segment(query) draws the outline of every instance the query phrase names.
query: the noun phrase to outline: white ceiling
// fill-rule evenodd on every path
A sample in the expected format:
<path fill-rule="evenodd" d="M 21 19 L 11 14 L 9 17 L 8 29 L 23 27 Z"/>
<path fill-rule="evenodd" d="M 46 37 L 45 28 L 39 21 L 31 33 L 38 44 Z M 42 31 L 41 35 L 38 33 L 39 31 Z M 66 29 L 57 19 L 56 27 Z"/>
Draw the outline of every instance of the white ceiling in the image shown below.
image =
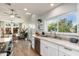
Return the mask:
<path fill-rule="evenodd" d="M 31 15 L 27 15 L 24 13 L 28 12 L 33 13 L 31 14 L 42 15 L 44 14 L 50 10 L 55 8 L 57 6 L 61 4 L 53 4 L 55 5 L 51 7 L 49 3 L 12 3 L 11 6 L 7 5 L 4 3 L 0 3 L 0 19 L 9 19 L 10 18 L 9 15 L 5 15 L 4 12 L 10 13 L 9 9 L 10 11 L 10 9 L 14 9 L 19 16 L 23 19 L 27 18 Z M 22 10 L 25 8 L 29 9 L 26 11 Z"/>

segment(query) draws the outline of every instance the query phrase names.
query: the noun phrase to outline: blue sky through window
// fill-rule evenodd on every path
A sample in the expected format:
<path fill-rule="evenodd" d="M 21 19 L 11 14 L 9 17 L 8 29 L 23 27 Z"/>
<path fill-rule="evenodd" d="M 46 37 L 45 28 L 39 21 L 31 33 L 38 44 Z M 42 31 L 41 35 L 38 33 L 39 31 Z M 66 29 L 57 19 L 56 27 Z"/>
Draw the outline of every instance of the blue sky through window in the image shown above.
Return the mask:
<path fill-rule="evenodd" d="M 69 13 L 65 14 L 67 15 L 60 16 L 60 20 L 61 19 L 67 18 L 65 19 L 72 21 L 73 25 L 73 26 L 77 24 L 76 17 L 76 13 L 75 12 L 71 12 Z"/>

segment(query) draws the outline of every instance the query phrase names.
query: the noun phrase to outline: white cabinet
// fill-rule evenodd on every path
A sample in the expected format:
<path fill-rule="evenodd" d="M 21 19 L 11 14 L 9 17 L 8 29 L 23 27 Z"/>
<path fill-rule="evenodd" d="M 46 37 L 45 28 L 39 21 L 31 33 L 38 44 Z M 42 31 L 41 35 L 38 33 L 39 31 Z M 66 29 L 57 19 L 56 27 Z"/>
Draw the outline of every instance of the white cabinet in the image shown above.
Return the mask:
<path fill-rule="evenodd" d="M 31 41 L 32 43 L 32 47 L 34 50 L 35 47 L 35 43 L 34 45 L 35 41 L 35 38 L 33 36 Z"/>
<path fill-rule="evenodd" d="M 47 41 L 48 49 L 48 55 L 51 56 L 58 56 L 58 45 L 55 44 Z"/>
<path fill-rule="evenodd" d="M 59 45 L 53 42 L 50 42 L 46 40 L 40 38 L 40 55 L 45 56 L 79 56 L 79 51 L 75 50 L 74 50 L 71 48 Z M 33 44 L 35 43 L 31 43 Z M 33 39 L 33 41 L 34 41 L 34 40 Z M 33 45 L 33 46 L 34 46 L 35 45 Z"/>
<path fill-rule="evenodd" d="M 47 41 L 41 40 L 41 50 L 40 48 L 41 52 L 41 55 L 46 56 L 58 56 L 58 46 L 54 44 Z"/>
<path fill-rule="evenodd" d="M 48 55 L 51 56 L 58 56 L 58 49 L 55 48 L 51 46 L 49 46 L 48 49 Z"/>
<path fill-rule="evenodd" d="M 7 53 L 0 53 L 0 56 L 7 56 Z"/>
<path fill-rule="evenodd" d="M 45 42 L 41 40 L 40 49 L 40 54 L 43 56 L 47 56 L 48 54 L 48 46 L 44 43 Z"/>
<path fill-rule="evenodd" d="M 59 51 L 59 56 L 69 56 L 69 55 L 61 51 Z"/>
<path fill-rule="evenodd" d="M 74 50 L 66 47 L 60 46 L 59 47 L 59 56 L 60 56 L 64 54 L 66 56 L 79 56 L 79 51 Z M 62 54 L 62 52 L 63 52 L 63 53 Z"/>

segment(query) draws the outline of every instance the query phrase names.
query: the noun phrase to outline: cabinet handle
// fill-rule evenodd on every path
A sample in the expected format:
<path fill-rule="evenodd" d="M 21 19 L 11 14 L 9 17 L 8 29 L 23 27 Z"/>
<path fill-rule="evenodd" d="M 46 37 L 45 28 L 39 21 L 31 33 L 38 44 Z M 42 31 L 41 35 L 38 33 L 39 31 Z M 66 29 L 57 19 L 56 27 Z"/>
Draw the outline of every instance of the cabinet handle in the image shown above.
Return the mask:
<path fill-rule="evenodd" d="M 71 51 L 73 50 L 65 47 L 63 48 L 68 50 Z"/>
<path fill-rule="evenodd" d="M 49 47 L 44 47 L 47 48 Z"/>

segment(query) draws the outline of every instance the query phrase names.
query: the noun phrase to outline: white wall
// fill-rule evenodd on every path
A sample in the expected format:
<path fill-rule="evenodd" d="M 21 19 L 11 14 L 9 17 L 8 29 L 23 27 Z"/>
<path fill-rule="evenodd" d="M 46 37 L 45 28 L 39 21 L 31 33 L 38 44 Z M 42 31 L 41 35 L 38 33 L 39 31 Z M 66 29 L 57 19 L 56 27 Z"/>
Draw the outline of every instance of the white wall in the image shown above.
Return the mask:
<path fill-rule="evenodd" d="M 44 15 L 41 17 L 44 19 L 48 19 L 52 17 L 60 15 L 66 13 L 70 11 L 76 10 L 76 4 L 70 3 L 71 4 L 66 3 L 68 4 L 62 4 L 56 8 L 48 12 Z"/>
<path fill-rule="evenodd" d="M 56 16 L 61 15 L 68 12 L 72 11 L 76 11 L 76 4 L 70 3 L 71 4 L 66 3 L 68 4 L 62 4 L 56 8 L 48 12 L 44 15 L 41 16 L 41 19 L 45 20 L 49 20 L 48 19 Z M 44 30 L 47 31 L 46 29 L 47 29 L 45 25 L 43 26 L 45 27 Z"/>
<path fill-rule="evenodd" d="M 31 41 L 32 38 L 33 32 L 34 34 L 37 29 L 37 22 L 38 16 L 34 14 L 33 13 L 28 21 L 28 29 L 29 37 L 28 37 Z"/>
<path fill-rule="evenodd" d="M 79 4 L 77 4 L 77 25 L 78 23 L 77 29 L 78 35 L 79 33 Z"/>

